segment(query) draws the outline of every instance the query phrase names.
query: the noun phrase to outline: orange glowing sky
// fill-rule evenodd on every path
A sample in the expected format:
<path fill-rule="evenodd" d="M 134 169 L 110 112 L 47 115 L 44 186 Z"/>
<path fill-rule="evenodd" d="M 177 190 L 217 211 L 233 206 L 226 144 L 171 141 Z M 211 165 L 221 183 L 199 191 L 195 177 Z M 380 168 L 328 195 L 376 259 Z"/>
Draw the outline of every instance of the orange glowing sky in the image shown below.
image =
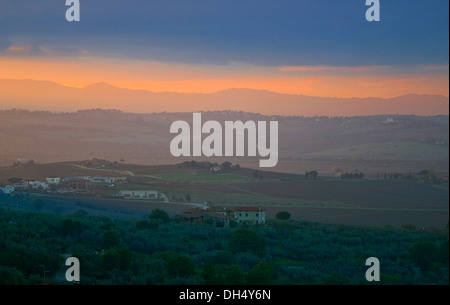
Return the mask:
<path fill-rule="evenodd" d="M 298 94 L 313 96 L 350 98 L 355 97 L 380 97 L 385 98 L 409 94 L 449 95 L 449 83 L 448 66 L 426 66 L 404 67 L 373 66 L 363 67 L 332 67 L 320 66 L 316 67 L 296 66 L 278 67 L 249 65 L 241 63 L 230 63 L 226 65 L 194 64 L 107 58 L 90 56 L 89 52 L 85 51 L 78 57 L 60 57 L 6 56 L 0 57 L 0 79 L 27 79 L 52 81 L 62 85 L 77 87 L 82 87 L 99 82 L 105 82 L 118 87 L 159 92 L 210 93 L 231 88 L 247 88 L 271 91 L 279 93 Z M 27 46 L 15 46 L 8 51 L 20 53 L 27 51 Z"/>
<path fill-rule="evenodd" d="M 399 1 L 386 1 L 382 6 L 383 16 L 381 22 L 367 22 L 364 1 L 324 1 L 280 1 L 258 0 L 236 1 L 211 0 L 205 1 L 109 1 L 107 6 L 101 1 L 86 1 L 81 9 L 81 22 L 68 22 L 65 17 L 65 5 L 53 0 L 0 1 L 0 80 L 5 80 L 0 95 L 0 108 L 18 106 L 17 101 L 23 102 L 20 106 L 36 109 L 45 107 L 45 100 L 50 94 L 43 90 L 53 90 L 53 96 L 58 96 L 57 86 L 31 88 L 9 80 L 28 80 L 50 81 L 61 85 L 80 88 L 100 82 L 118 87 L 156 92 L 199 93 L 211 93 L 234 88 L 244 88 L 318 97 L 359 98 L 375 97 L 388 98 L 412 94 L 449 96 L 449 0 L 409 0 L 407 6 Z M 75 103 L 81 108 L 90 108 L 98 106 L 83 100 Z M 259 104 L 256 100 L 243 99 L 243 103 Z M 128 92 L 130 96 L 139 97 L 140 93 Z M 114 105 L 109 98 L 104 107 Z"/>

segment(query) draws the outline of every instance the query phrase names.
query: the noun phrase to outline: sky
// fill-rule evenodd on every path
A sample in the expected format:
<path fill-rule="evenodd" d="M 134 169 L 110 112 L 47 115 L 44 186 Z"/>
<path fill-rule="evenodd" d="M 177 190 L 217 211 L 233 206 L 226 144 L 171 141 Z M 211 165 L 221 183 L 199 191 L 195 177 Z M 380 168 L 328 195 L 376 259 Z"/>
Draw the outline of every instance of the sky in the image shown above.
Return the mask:
<path fill-rule="evenodd" d="M 122 88 L 141 89 L 157 92 L 193 92 L 208 93 L 233 88 L 250 88 L 284 93 L 336 97 L 391 97 L 409 94 L 449 95 L 449 0 L 381 0 L 381 22 L 368 22 L 365 18 L 366 9 L 365 0 L 166 0 L 162 1 L 136 0 L 81 0 L 81 22 L 67 22 L 65 18 L 67 7 L 64 0 L 0 0 L 0 79 L 23 79 L 48 80 L 67 86 L 82 87 L 99 82 L 106 82 Z"/>

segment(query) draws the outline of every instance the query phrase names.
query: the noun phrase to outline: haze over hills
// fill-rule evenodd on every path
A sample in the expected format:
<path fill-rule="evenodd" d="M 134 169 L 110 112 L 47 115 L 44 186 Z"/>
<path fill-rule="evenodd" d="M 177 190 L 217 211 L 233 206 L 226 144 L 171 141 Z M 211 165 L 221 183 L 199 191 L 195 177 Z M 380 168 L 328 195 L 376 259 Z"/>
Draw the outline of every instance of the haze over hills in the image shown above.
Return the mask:
<path fill-rule="evenodd" d="M 378 172 L 395 171 L 403 173 L 417 172 L 423 169 L 431 169 L 441 173 L 448 173 L 449 159 L 449 116 L 432 116 L 428 117 L 391 115 L 341 118 L 268 116 L 241 112 L 220 111 L 222 112 L 203 112 L 202 121 L 215 120 L 223 124 L 224 121 L 260 121 L 277 120 L 279 124 L 279 164 L 271 170 L 303 174 L 307 170 L 319 170 L 323 174 L 334 175 L 342 171 L 363 171 L 370 177 Z M 170 143 L 175 135 L 170 133 L 170 125 L 177 120 L 182 120 L 192 123 L 192 113 L 159 113 L 147 114 L 127 113 L 115 110 L 87 110 L 67 113 L 35 112 L 19 110 L 0 111 L 0 166 L 7 166 L 18 160 L 33 160 L 39 163 L 85 160 L 95 158 L 117 161 L 123 158 L 128 163 L 153 165 L 162 164 L 173 164 L 194 159 L 215 162 L 229 161 L 257 169 L 259 158 L 231 157 L 195 158 L 191 157 L 175 158 L 170 154 Z"/>
<path fill-rule="evenodd" d="M 214 111 L 233 110 L 271 115 L 324 116 L 358 116 L 391 114 L 428 116 L 449 114 L 449 97 L 434 95 L 408 95 L 385 99 L 381 98 L 353 98 L 317 97 L 301 95 L 281 94 L 268 91 L 248 89 L 230 89 L 209 94 L 199 93 L 183 93 L 167 92 L 157 93 L 144 90 L 135 90 L 118 88 L 106 83 L 97 83 L 81 88 L 68 87 L 47 81 L 23 80 L 15 80 L 1 79 L 0 84 L 0 109 L 12 109 L 47 110 L 59 112 L 76 111 L 82 109 L 88 108 L 115 109 L 130 112 L 140 113 Z"/>

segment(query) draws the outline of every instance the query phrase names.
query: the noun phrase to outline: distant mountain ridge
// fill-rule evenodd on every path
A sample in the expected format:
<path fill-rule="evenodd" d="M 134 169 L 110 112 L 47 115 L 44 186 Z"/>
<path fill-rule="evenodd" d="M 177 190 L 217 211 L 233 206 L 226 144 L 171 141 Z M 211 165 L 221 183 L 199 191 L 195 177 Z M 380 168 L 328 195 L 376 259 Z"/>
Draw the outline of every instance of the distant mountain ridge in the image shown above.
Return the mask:
<path fill-rule="evenodd" d="M 73 111 L 89 108 L 116 109 L 128 112 L 144 113 L 161 112 L 187 112 L 233 110 L 270 115 L 327 116 L 348 116 L 387 115 L 391 114 L 428 116 L 449 114 L 449 97 L 434 95 L 419 95 L 413 94 L 390 98 L 352 98 L 318 97 L 302 95 L 284 94 L 262 90 L 233 88 L 208 94 L 200 93 L 187 93 L 165 92 L 157 93 L 149 91 L 119 88 L 107 83 L 97 83 L 81 88 L 68 87 L 48 81 L 0 79 L 0 109 L 19 108 L 33 110 L 47 110 L 60 112 Z"/>

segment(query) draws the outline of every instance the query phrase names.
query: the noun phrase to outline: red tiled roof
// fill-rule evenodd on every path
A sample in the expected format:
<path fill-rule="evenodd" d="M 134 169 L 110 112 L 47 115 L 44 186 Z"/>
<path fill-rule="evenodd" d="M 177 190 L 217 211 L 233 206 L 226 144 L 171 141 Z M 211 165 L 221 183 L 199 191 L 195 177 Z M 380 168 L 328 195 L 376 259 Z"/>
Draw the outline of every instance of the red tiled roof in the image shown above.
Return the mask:
<path fill-rule="evenodd" d="M 260 211 L 266 211 L 263 209 L 261 209 L 257 207 L 237 207 L 236 206 L 235 211 L 258 211 L 262 210 Z"/>

